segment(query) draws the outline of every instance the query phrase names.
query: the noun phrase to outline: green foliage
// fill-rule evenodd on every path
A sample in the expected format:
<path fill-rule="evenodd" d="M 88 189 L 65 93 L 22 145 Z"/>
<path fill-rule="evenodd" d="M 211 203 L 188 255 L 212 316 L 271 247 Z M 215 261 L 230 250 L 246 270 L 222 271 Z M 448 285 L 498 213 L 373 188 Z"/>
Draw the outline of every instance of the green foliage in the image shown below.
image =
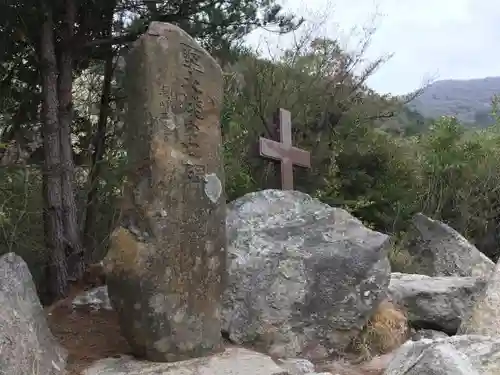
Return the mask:
<path fill-rule="evenodd" d="M 429 134 L 421 138 L 419 143 L 422 172 L 426 188 L 422 196 L 420 205 L 424 211 L 436 218 L 446 221 L 454 228 L 472 240 L 488 255 L 494 258 L 498 257 L 497 242 L 497 228 L 498 218 L 500 173 L 497 167 L 500 161 L 500 134 L 496 127 L 478 131 L 468 130 L 453 118 L 442 118 L 437 121 Z"/>
<path fill-rule="evenodd" d="M 336 177 L 339 187 L 333 199 L 340 203 L 339 198 L 344 200 L 343 205 L 357 217 L 361 218 L 375 228 L 388 232 L 396 232 L 402 229 L 407 219 L 416 211 L 415 198 L 418 193 L 419 177 L 415 172 L 419 167 L 415 160 L 415 155 L 411 152 L 412 140 L 397 138 L 377 129 L 371 129 L 365 125 L 358 125 L 350 129 L 347 137 L 339 141 L 341 149 L 338 153 L 336 160 L 338 171 Z"/>
<path fill-rule="evenodd" d="M 375 93 L 366 86 L 366 81 L 385 60 L 384 57 L 366 65 L 360 53 L 346 53 L 335 40 L 318 39 L 287 51 L 273 60 L 263 59 L 254 52 L 241 48 L 228 48 L 229 43 L 255 27 L 271 23 L 282 29 L 293 28 L 300 22 L 281 15 L 274 1 L 221 1 L 212 2 L 197 1 L 192 16 L 181 16 L 182 2 L 159 2 L 151 9 L 152 3 L 138 1 L 130 28 L 119 22 L 114 27 L 115 34 L 138 34 L 151 19 L 169 20 L 185 28 L 217 56 L 224 67 L 224 101 L 221 116 L 227 199 L 232 200 L 249 192 L 280 186 L 279 171 L 276 164 L 260 157 L 257 148 L 259 137 L 277 138 L 273 117 L 277 108 L 286 108 L 292 112 L 294 146 L 311 151 L 312 168 L 295 170 L 295 187 L 329 204 L 345 208 L 371 228 L 403 237 L 410 217 L 420 211 L 446 222 L 472 240 L 489 256 L 496 258 L 499 216 L 500 156 L 500 122 L 495 113 L 490 116 L 497 125 L 481 130 L 466 129 L 454 118 L 444 117 L 432 122 L 416 111 L 406 108 L 400 99 Z M 12 5 L 2 14 L 9 22 L 0 22 L 0 31 L 12 37 L 22 26 L 23 38 L 1 39 L 8 58 L 0 64 L 0 144 L 7 145 L 13 138 L 21 145 L 38 138 L 39 78 L 33 47 L 39 19 L 18 1 L 18 16 L 12 17 Z M 41 181 L 39 169 L 32 162 L 30 167 L 0 168 L 0 252 L 13 251 L 20 253 L 35 267 L 44 263 Z M 101 161 L 95 222 L 98 259 L 105 253 L 109 234 L 116 220 L 116 202 L 126 175 L 127 161 L 123 146 L 123 82 L 126 78 L 118 67 L 112 85 L 111 106 L 106 133 L 106 153 Z M 76 194 L 82 218 L 85 212 L 89 187 L 88 175 L 92 142 L 97 123 L 103 72 L 101 61 L 88 61 L 82 58 L 75 70 L 74 119 L 73 126 L 74 150 L 85 162 L 79 163 Z M 413 262 L 397 242 L 390 253 L 396 270 L 410 269 Z M 87 43 L 102 38 L 103 20 L 99 20 L 95 30 L 89 30 Z M 95 8 L 111 4 L 91 2 Z"/>
<path fill-rule="evenodd" d="M 230 79 L 226 86 L 226 105 L 223 111 L 222 129 L 224 136 L 226 149 L 234 150 L 233 158 L 237 160 L 238 165 L 244 165 L 241 171 L 246 174 L 250 173 L 252 178 L 246 180 L 251 185 L 232 187 L 236 180 L 228 179 L 228 192 L 253 190 L 255 186 L 262 188 L 280 187 L 279 172 L 274 164 L 263 159 L 258 155 L 257 142 L 259 137 L 276 138 L 276 128 L 273 118 L 277 109 L 281 107 L 291 110 L 292 114 L 294 144 L 301 148 L 313 150 L 311 157 L 313 167 L 310 173 L 297 170 L 296 183 L 298 189 L 313 194 L 320 194 L 324 196 L 324 191 L 335 189 L 330 176 L 335 170 L 335 157 L 338 149 L 337 130 L 349 128 L 354 121 L 364 121 L 371 117 L 376 117 L 381 110 L 393 107 L 399 104 L 389 99 L 378 96 L 369 90 L 364 84 L 371 70 L 378 62 L 367 68 L 368 73 L 356 77 L 350 73 L 359 61 L 340 50 L 335 41 L 321 39 L 315 40 L 299 49 L 287 51 L 279 58 L 274 61 L 264 60 L 250 53 L 243 55 L 226 73 Z"/>
<path fill-rule="evenodd" d="M 11 251 L 20 254 L 31 267 L 34 277 L 39 280 L 42 278 L 45 267 L 43 232 L 43 225 L 41 225 L 43 202 L 40 192 L 42 187 L 40 173 L 35 169 L 15 167 L 2 167 L 0 173 L 0 255 Z"/>
<path fill-rule="evenodd" d="M 33 174 L 39 177 L 44 156 L 40 137 L 44 119 L 40 115 L 42 71 L 40 64 L 43 48 L 48 48 L 39 38 L 45 19 L 52 19 L 54 48 L 58 58 L 66 52 L 73 53 L 73 101 L 72 144 L 77 172 L 74 195 L 77 201 L 80 218 L 90 217 L 93 225 L 86 225 L 89 221 L 80 219 L 83 235 L 88 252 L 96 252 L 98 258 L 105 253 L 109 234 L 116 218 L 115 202 L 124 180 L 126 155 L 123 151 L 123 91 L 119 68 L 115 74 L 109 99 L 110 108 L 105 131 L 97 132 L 103 81 L 103 62 L 111 54 L 116 57 L 153 21 L 169 22 L 180 26 L 218 58 L 228 57 L 229 46 L 257 27 L 274 27 L 277 32 L 287 32 L 298 27 L 303 20 L 282 13 L 281 7 L 273 0 L 255 0 L 133 1 L 112 0 L 96 1 L 32 1 L 7 0 L 0 3 L 0 144 L 18 147 L 30 156 L 16 160 L 0 148 L 1 171 L 7 173 L 6 184 L 0 187 L 3 205 L 0 211 L 0 225 L 4 228 L 0 252 L 16 251 L 28 259 L 32 256 L 44 260 L 48 257 L 44 246 L 42 204 L 42 188 L 40 180 L 32 181 Z M 30 167 L 19 169 L 24 173 L 33 170 L 28 179 L 19 182 L 14 172 L 7 172 L 7 166 L 19 162 Z M 250 183 L 245 178 L 243 165 L 232 163 L 237 182 L 241 185 Z M 95 139 L 106 137 L 105 157 L 95 157 L 97 148 Z M 91 177 L 90 171 L 97 171 L 97 178 Z M 39 282 L 43 271 L 37 272 L 36 278 Z M 64 72 L 59 71 L 59 77 L 64 76 Z M 71 44 L 66 43 L 69 37 Z"/>
<path fill-rule="evenodd" d="M 308 48 L 298 51 L 289 51 L 276 61 L 266 61 L 249 54 L 240 59 L 226 75 L 226 99 L 222 124 L 224 139 L 228 199 L 233 199 L 249 191 L 277 186 L 274 178 L 280 173 L 273 163 L 261 158 L 256 152 L 258 136 L 273 137 L 272 115 L 275 108 L 282 107 L 292 110 L 294 145 L 311 151 L 312 167 L 310 171 L 295 170 L 296 189 L 307 192 L 332 205 L 344 207 L 370 227 L 401 237 L 408 228 L 409 219 L 417 212 L 422 212 L 449 224 L 467 237 L 492 259 L 497 257 L 498 220 L 500 174 L 497 167 L 500 163 L 500 125 L 480 130 L 471 130 L 452 117 L 443 117 L 432 121 L 409 109 L 401 109 L 401 103 L 372 93 L 361 84 L 355 96 L 346 93 L 358 77 L 348 76 L 336 87 L 327 84 L 342 72 L 337 61 L 348 56 L 332 42 L 323 40 L 312 43 Z M 412 269 L 412 261 L 400 244 L 395 244 L 391 257 L 396 269 Z M 388 119 L 376 115 L 393 108 L 396 116 Z M 500 124 L 495 113 L 491 116 Z"/>

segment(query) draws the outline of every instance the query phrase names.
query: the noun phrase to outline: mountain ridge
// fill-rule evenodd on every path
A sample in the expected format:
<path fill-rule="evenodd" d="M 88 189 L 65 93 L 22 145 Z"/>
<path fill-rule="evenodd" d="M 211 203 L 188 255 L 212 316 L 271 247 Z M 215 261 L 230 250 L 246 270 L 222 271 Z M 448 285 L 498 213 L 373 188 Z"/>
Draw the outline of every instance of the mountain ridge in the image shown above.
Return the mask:
<path fill-rule="evenodd" d="M 464 123 L 481 127 L 489 126 L 493 123 L 493 119 L 491 115 L 492 107 L 492 100 L 495 95 L 500 95 L 500 77 L 492 76 L 491 77 L 468 79 L 452 79 L 440 80 L 432 83 L 424 90 L 422 94 L 407 104 L 407 107 L 418 112 L 427 118 L 436 118 L 442 116 L 455 116 L 459 120 Z"/>

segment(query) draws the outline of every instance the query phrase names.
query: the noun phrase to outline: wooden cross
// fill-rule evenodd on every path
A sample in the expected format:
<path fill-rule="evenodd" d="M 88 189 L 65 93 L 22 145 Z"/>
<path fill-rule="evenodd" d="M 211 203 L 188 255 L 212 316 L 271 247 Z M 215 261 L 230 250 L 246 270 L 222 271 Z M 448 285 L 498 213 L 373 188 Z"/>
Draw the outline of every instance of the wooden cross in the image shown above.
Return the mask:
<path fill-rule="evenodd" d="M 259 149 L 260 155 L 268 158 L 281 161 L 281 170 L 282 190 L 293 190 L 293 164 L 305 167 L 310 167 L 310 153 L 292 146 L 291 115 L 289 111 L 283 109 L 279 109 L 278 117 L 279 125 L 280 143 L 260 136 Z"/>

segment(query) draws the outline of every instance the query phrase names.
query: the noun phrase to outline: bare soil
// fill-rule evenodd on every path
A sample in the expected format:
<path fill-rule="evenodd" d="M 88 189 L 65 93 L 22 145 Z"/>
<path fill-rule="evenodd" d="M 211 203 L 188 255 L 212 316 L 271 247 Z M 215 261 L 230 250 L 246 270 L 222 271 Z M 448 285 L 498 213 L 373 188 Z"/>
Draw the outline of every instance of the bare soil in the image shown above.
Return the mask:
<path fill-rule="evenodd" d="M 61 304 L 51 310 L 48 316 L 48 324 L 53 334 L 63 347 L 68 350 L 68 363 L 67 367 L 68 375 L 82 375 L 84 370 L 97 360 L 112 357 L 116 357 L 126 354 L 131 355 L 131 350 L 128 344 L 121 334 L 118 322 L 117 314 L 113 311 L 102 310 L 96 311 L 87 308 L 83 309 L 73 310 L 66 304 Z M 318 366 L 317 370 L 342 375 L 382 375 L 392 355 L 385 355 L 359 365 L 352 365 L 342 361 L 335 361 Z M 226 347 L 235 346 L 224 340 Z"/>
<path fill-rule="evenodd" d="M 60 344 L 68 350 L 68 365 L 67 367 L 68 375 L 81 375 L 83 370 L 91 365 L 95 361 L 109 357 L 114 357 L 125 354 L 130 354 L 130 348 L 128 344 L 121 334 L 116 313 L 112 311 L 101 310 L 97 311 L 93 311 L 90 309 L 81 309 L 74 311 L 67 306 L 61 305 L 54 309 L 48 316 L 48 321 L 50 329 Z"/>

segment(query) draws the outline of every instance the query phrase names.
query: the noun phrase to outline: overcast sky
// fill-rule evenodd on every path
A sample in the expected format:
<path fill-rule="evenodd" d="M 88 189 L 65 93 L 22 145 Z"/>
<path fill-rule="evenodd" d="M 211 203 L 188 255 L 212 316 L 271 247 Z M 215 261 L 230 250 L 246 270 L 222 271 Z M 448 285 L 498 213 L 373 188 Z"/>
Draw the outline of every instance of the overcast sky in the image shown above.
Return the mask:
<path fill-rule="evenodd" d="M 404 94 L 417 88 L 427 79 L 459 79 L 480 78 L 488 76 L 500 76 L 500 2 L 495 0 L 302 0 L 284 0 L 280 1 L 286 11 L 293 11 L 305 17 L 312 24 L 321 26 L 315 33 L 332 38 L 339 37 L 343 44 L 350 45 L 352 49 L 361 38 L 352 32 L 353 28 L 373 24 L 373 17 L 379 14 L 374 21 L 378 28 L 366 57 L 370 59 L 389 53 L 395 54 L 369 81 L 370 86 L 381 93 Z M 260 31 L 248 37 L 248 42 L 253 46 L 280 46 L 289 45 L 293 39 L 291 35 L 279 38 L 271 36 L 266 32 Z"/>

